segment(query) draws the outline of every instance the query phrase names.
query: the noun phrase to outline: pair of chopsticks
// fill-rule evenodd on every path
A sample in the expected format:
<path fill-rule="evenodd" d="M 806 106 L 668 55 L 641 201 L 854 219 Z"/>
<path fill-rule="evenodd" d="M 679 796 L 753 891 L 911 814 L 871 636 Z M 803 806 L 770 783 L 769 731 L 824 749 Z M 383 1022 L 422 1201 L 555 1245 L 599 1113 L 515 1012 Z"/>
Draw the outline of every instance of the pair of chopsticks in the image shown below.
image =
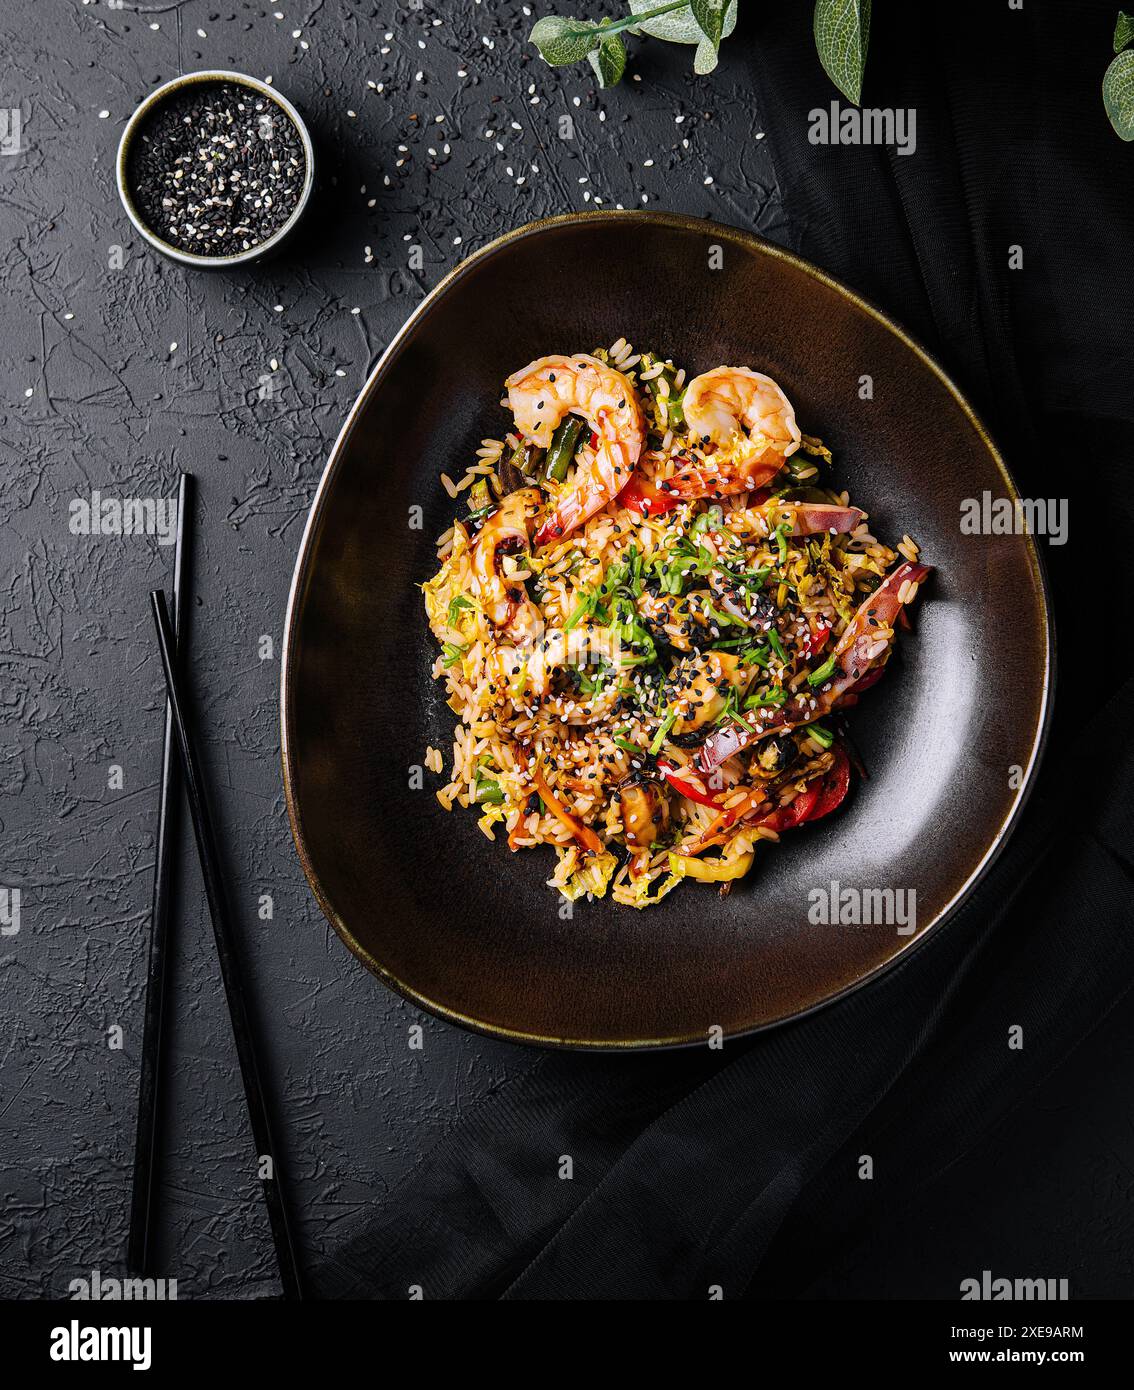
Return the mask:
<path fill-rule="evenodd" d="M 239 952 L 228 909 L 211 810 L 187 714 L 187 701 L 179 665 L 179 639 L 184 633 L 186 555 L 192 496 L 192 476 L 183 473 L 180 478 L 175 556 L 173 623 L 162 589 L 150 594 L 167 694 L 158 835 L 128 1255 L 130 1269 L 146 1275 L 152 1262 L 157 1189 L 155 1160 L 161 1099 L 160 1068 L 173 846 L 180 787 L 173 746 L 176 742 L 203 877 L 256 1153 L 261 1181 L 285 1299 L 302 1299 L 303 1293 L 251 1023 L 245 1000 Z"/>

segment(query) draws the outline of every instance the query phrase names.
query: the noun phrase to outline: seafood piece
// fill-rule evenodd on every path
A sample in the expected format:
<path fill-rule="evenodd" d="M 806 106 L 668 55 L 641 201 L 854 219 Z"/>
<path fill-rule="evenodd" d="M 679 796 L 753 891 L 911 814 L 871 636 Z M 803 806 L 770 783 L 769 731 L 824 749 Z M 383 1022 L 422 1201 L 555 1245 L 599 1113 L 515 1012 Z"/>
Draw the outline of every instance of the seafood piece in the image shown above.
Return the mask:
<path fill-rule="evenodd" d="M 528 487 L 509 493 L 485 522 L 472 550 L 471 565 L 476 593 L 489 621 L 519 643 L 535 643 L 543 633 L 544 623 L 539 609 L 529 597 L 522 583 L 503 574 L 503 556 L 525 550 L 529 543 L 531 522 L 540 504 L 540 494 L 537 488 Z"/>
<path fill-rule="evenodd" d="M 683 396 L 683 409 L 692 436 L 717 447 L 714 454 L 677 470 L 667 482 L 667 489 L 685 498 L 732 495 L 762 487 L 769 483 L 800 445 L 801 435 L 792 406 L 781 388 L 769 377 L 742 367 L 718 367 L 691 380 Z"/>
<path fill-rule="evenodd" d="M 893 647 L 893 636 L 878 637 L 878 630 L 891 630 L 902 608 L 916 597 L 921 581 L 931 572 L 928 565 L 907 562 L 895 569 L 875 592 L 864 599 L 833 651 L 831 676 L 817 692 L 793 696 L 781 708 L 763 713 L 753 711 L 751 728 L 729 723 L 709 736 L 698 754 L 697 765 L 705 773 L 713 771 L 735 753 L 770 734 L 809 725 L 837 707 L 848 696 L 875 682 Z"/>
<path fill-rule="evenodd" d="M 709 593 L 693 591 L 687 595 L 664 594 L 658 581 L 648 581 L 635 602 L 635 608 L 643 624 L 655 641 L 687 653 L 707 645 L 721 635 L 707 609 L 712 606 Z"/>
<path fill-rule="evenodd" d="M 669 801 L 656 783 L 643 780 L 633 780 L 622 785 L 618 790 L 619 811 L 627 846 L 638 851 L 651 845 L 669 822 Z"/>
<path fill-rule="evenodd" d="M 752 669 L 743 665 L 735 654 L 719 651 L 710 651 L 686 657 L 676 664 L 664 688 L 669 710 L 676 715 L 669 730 L 671 739 L 680 745 L 686 738 L 712 724 L 725 709 L 731 692 L 742 693 L 752 679 Z"/>
<path fill-rule="evenodd" d="M 569 413 L 583 416 L 595 436 L 593 459 L 581 464 L 555 500 L 554 509 L 534 538 L 539 545 L 564 537 L 619 495 L 635 470 L 645 439 L 645 425 L 634 387 L 625 375 L 590 356 L 580 354 L 572 357 L 551 356 L 538 359 L 509 377 L 505 384 L 517 427 L 525 438 L 546 450 L 558 425 Z"/>
<path fill-rule="evenodd" d="M 856 507 L 842 507 L 835 504 L 788 502 L 775 499 L 764 504 L 728 513 L 728 525 L 733 534 L 744 539 L 770 537 L 777 528 L 784 528 L 780 533 L 794 538 L 825 534 L 840 534 L 852 532 L 865 519 L 866 513 Z"/>

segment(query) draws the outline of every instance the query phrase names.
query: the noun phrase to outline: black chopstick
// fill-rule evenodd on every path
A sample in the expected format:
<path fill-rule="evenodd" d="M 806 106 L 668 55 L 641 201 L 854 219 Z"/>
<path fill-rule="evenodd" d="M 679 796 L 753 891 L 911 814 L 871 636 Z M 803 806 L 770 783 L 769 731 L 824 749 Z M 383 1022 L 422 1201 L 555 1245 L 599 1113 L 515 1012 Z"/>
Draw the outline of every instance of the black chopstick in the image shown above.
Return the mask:
<path fill-rule="evenodd" d="M 185 785 L 206 892 L 256 1152 L 258 1170 L 267 1159 L 269 1175 L 261 1178 L 285 1298 L 299 1299 L 303 1297 L 265 1095 L 262 1086 L 251 1024 L 246 1006 L 236 938 L 229 919 L 214 829 L 199 763 L 187 721 L 185 699 L 176 662 L 175 640 L 163 591 L 155 589 L 151 596 L 158 641 Z"/>
<path fill-rule="evenodd" d="M 163 1019 L 170 909 L 170 887 L 174 849 L 177 836 L 180 778 L 173 738 L 172 713 L 168 700 L 165 706 L 164 736 L 159 801 L 159 816 L 149 946 L 127 1262 L 130 1271 L 145 1276 L 151 1272 L 158 1183 L 157 1150 L 161 1103 Z M 187 557 L 192 547 L 192 476 L 181 472 L 178 490 L 173 592 L 175 634 L 180 642 L 183 635 L 183 616 Z"/>

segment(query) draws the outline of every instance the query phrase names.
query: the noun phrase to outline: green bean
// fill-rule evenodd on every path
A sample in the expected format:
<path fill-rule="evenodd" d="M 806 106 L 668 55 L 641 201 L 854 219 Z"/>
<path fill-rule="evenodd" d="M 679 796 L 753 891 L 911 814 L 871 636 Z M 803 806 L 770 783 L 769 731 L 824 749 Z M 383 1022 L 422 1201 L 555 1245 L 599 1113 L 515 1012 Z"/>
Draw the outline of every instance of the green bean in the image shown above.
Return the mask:
<path fill-rule="evenodd" d="M 583 424 L 581 417 L 568 414 L 555 430 L 546 458 L 544 471 L 546 479 L 560 483 L 564 481 L 570 464 L 574 457 Z"/>

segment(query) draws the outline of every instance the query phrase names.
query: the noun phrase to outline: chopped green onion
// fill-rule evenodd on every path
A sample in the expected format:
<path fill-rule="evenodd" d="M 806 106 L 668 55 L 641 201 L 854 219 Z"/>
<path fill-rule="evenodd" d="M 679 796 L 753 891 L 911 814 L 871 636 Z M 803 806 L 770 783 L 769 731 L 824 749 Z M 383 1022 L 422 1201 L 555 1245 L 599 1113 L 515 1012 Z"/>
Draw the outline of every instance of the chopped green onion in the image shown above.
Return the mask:
<path fill-rule="evenodd" d="M 833 656 L 808 675 L 807 680 L 810 687 L 818 687 L 828 680 L 837 668 L 837 658 Z"/>
<path fill-rule="evenodd" d="M 788 551 L 787 538 L 787 534 L 791 529 L 790 523 L 783 523 L 776 527 L 773 533 L 773 538 L 776 542 L 778 548 L 780 564 L 783 564 L 787 559 Z"/>
<path fill-rule="evenodd" d="M 445 643 L 442 648 L 443 656 L 443 668 L 448 669 L 457 663 L 468 650 L 467 646 L 451 643 Z"/>
<path fill-rule="evenodd" d="M 505 799 L 504 792 L 499 783 L 493 780 L 478 778 L 475 784 L 475 800 L 480 804 L 486 805 L 490 804 L 497 805 L 502 803 Z"/>
<path fill-rule="evenodd" d="M 630 753 L 640 755 L 642 751 L 639 746 L 625 739 L 622 734 L 628 731 L 628 727 L 623 730 L 615 730 L 612 734 L 612 740 L 619 748 Z"/>
<path fill-rule="evenodd" d="M 762 695 L 754 695 L 749 697 L 745 704 L 745 708 L 768 707 L 777 707 L 785 703 L 789 697 L 789 692 L 781 686 L 769 690 Z"/>
<path fill-rule="evenodd" d="M 594 613 L 597 603 L 597 594 L 585 594 L 569 617 L 565 625 L 565 630 L 569 632 L 585 617 Z"/>
<path fill-rule="evenodd" d="M 834 741 L 834 734 L 819 723 L 815 723 L 807 726 L 807 734 L 825 749 L 830 748 Z"/>
<path fill-rule="evenodd" d="M 455 626 L 459 619 L 460 612 L 464 609 L 473 609 L 474 605 L 469 599 L 462 595 L 456 595 L 449 604 L 447 612 L 447 622 L 450 627 Z"/>
<path fill-rule="evenodd" d="M 768 632 L 768 642 L 781 664 L 786 666 L 788 663 L 788 658 L 781 639 L 775 628 L 770 628 Z"/>
<path fill-rule="evenodd" d="M 706 599 L 703 603 L 704 612 L 720 627 L 729 627 L 737 624 L 740 620 L 724 613 L 719 610 L 709 602 Z"/>
<path fill-rule="evenodd" d="M 657 731 L 649 747 L 649 752 L 652 757 L 659 752 L 667 735 L 678 717 L 678 711 L 674 708 L 668 711 L 661 726 Z"/>
<path fill-rule="evenodd" d="M 713 505 L 695 519 L 690 529 L 690 535 L 700 535 L 709 530 L 719 530 L 723 523 L 723 509 L 718 505 Z"/>

